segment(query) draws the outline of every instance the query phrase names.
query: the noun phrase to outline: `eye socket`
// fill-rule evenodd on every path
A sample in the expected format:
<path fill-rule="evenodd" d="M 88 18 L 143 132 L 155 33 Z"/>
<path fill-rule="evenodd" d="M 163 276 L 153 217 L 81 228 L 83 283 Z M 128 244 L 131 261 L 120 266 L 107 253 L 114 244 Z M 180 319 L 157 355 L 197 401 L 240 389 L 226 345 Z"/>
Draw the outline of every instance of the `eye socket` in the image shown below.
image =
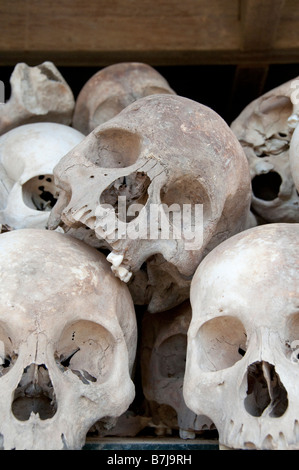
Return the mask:
<path fill-rule="evenodd" d="M 299 313 L 296 313 L 289 316 L 286 323 L 285 335 L 283 336 L 286 338 L 285 343 L 285 351 L 286 357 L 294 363 L 299 363 Z"/>
<path fill-rule="evenodd" d="M 140 154 L 141 144 L 141 140 L 138 135 L 122 129 L 111 129 L 107 130 L 101 130 L 97 133 L 95 135 L 97 139 L 97 148 L 88 154 L 89 159 L 96 165 L 102 168 L 125 168 L 134 164 L 137 160 Z"/>
<path fill-rule="evenodd" d="M 211 214 L 211 206 L 210 199 L 205 189 L 198 180 L 189 177 L 185 177 L 178 180 L 174 181 L 166 187 L 162 188 L 160 196 L 161 200 L 161 203 L 165 205 L 165 213 L 168 209 L 169 222 L 173 225 L 182 230 L 186 229 L 183 223 L 187 223 L 189 228 L 189 222 L 193 231 L 196 226 L 196 219 L 195 204 L 202 205 L 203 209 L 203 221 L 207 220 Z M 187 213 L 183 211 L 190 207 L 190 211 L 188 216 L 181 216 Z"/>
<path fill-rule="evenodd" d="M 11 339 L 7 333 L 4 326 L 0 324 L 0 378 L 4 375 L 12 368 L 15 363 L 17 359 L 18 355 L 13 348 L 13 344 Z"/>
<path fill-rule="evenodd" d="M 264 174 L 257 175 L 253 178 L 252 183 L 252 190 L 255 197 L 262 200 L 266 201 L 270 201 L 274 200 L 278 197 L 282 180 L 281 176 L 277 172 L 271 171 L 271 172 Z"/>
<path fill-rule="evenodd" d="M 22 186 L 23 200 L 26 205 L 30 208 L 40 211 L 49 211 L 53 208 L 57 201 L 55 196 L 59 192 L 54 184 L 54 179 L 53 175 L 48 174 L 46 175 L 40 175 L 33 178 L 28 181 Z"/>
<path fill-rule="evenodd" d="M 100 325 L 89 321 L 80 321 L 66 327 L 61 336 L 56 346 L 55 358 L 58 365 L 62 371 L 71 370 L 84 384 L 88 385 L 95 382 L 100 383 L 105 381 L 113 366 L 115 341 L 110 332 Z"/>
<path fill-rule="evenodd" d="M 187 342 L 187 336 L 183 334 L 177 334 L 168 338 L 160 345 L 158 349 L 159 363 L 159 367 L 161 375 L 166 378 L 172 378 L 179 379 L 184 377 L 185 369 L 186 358 Z"/>
<path fill-rule="evenodd" d="M 221 316 L 210 320 L 203 324 L 200 328 L 197 335 L 198 355 L 198 360 L 200 368 L 204 371 L 216 371 L 225 369 L 230 367 L 240 360 L 246 353 L 246 340 L 247 338 L 246 331 L 241 321 L 234 317 L 228 316 Z"/>

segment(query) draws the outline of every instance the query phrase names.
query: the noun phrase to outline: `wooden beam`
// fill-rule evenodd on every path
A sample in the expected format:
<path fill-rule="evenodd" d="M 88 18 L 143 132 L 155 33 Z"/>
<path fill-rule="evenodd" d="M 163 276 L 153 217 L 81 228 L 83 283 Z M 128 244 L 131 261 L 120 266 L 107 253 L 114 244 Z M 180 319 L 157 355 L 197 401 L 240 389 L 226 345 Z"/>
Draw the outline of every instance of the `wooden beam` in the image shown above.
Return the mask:
<path fill-rule="evenodd" d="M 243 40 L 243 46 L 244 50 L 268 50 L 273 48 L 278 29 L 285 0 L 241 0 L 241 20 Z"/>

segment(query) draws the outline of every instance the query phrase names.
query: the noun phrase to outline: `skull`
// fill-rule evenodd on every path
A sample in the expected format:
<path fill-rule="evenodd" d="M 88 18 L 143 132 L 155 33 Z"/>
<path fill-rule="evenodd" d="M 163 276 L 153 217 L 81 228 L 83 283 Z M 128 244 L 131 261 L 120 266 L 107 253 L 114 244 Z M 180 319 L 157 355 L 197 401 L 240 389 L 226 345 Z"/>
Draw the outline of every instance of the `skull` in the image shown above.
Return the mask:
<path fill-rule="evenodd" d="M 268 92 L 255 100 L 247 106 L 231 125 L 231 128 L 241 143 L 249 162 L 252 184 L 252 211 L 264 222 L 299 222 L 299 198 L 292 178 L 289 159 L 289 148 L 292 135 L 299 119 L 299 109 L 295 95 L 294 84 L 299 82 L 292 80 Z"/>
<path fill-rule="evenodd" d="M 298 361 L 299 327 L 299 253 L 298 246 L 299 224 L 278 223 L 262 225 L 245 231 L 224 242 L 207 255 L 195 273 L 191 287 L 192 318 L 188 332 L 188 342 L 183 394 L 187 405 L 195 414 L 203 413 L 210 417 L 219 432 L 219 442 L 221 446 L 238 449 L 299 449 L 298 433 L 299 411 L 299 376 Z"/>
<path fill-rule="evenodd" d="M 127 287 L 112 275 L 109 265 L 104 256 L 95 249 L 65 234 L 38 229 L 23 229 L 5 233 L 0 236 L 0 271 L 1 275 L 0 338 L 1 359 L 0 374 L 0 387 L 2 399 L 0 405 L 0 436 L 3 449 L 51 450 L 58 449 L 78 449 L 83 446 L 87 432 L 96 421 L 106 417 L 116 418 L 124 412 L 134 398 L 134 386 L 130 377 L 136 349 L 136 321 L 133 303 Z"/>
<path fill-rule="evenodd" d="M 299 193 L 299 126 L 297 126 L 292 136 L 290 146 L 290 164 L 292 175 L 293 180 L 297 190 L 297 193 Z"/>
<path fill-rule="evenodd" d="M 155 314 L 146 313 L 143 318 L 142 323 L 141 346 L 141 367 L 143 390 L 145 396 L 150 404 L 155 424 L 159 425 L 163 424 L 166 428 L 179 429 L 180 438 L 195 438 L 195 431 L 213 428 L 212 422 L 204 416 L 196 416 L 185 404 L 182 391 L 185 368 L 187 344 L 187 332 L 191 317 L 191 308 L 189 299 L 179 306 L 168 311 Z"/>
<path fill-rule="evenodd" d="M 84 138 L 84 135 L 68 126 L 56 123 L 36 123 L 20 126 L 10 131 L 0 137 L 0 171 L 1 175 L 0 186 L 0 223 L 7 225 L 14 229 L 27 228 L 45 228 L 50 211 L 56 201 L 56 194 L 57 190 L 54 184 L 53 169 L 60 159 Z"/>
<path fill-rule="evenodd" d="M 115 275 L 129 284 L 135 304 L 147 305 L 151 313 L 169 309 L 181 303 L 188 298 L 191 279 L 200 261 L 207 252 L 223 240 L 244 229 L 248 219 L 250 200 L 250 179 L 247 160 L 239 143 L 225 122 L 212 110 L 194 101 L 175 95 L 151 95 L 133 103 L 112 119 L 98 127 L 60 161 L 54 171 L 56 185 L 60 188 L 58 201 L 51 212 L 48 224 L 49 229 L 56 228 L 61 221 L 72 228 L 84 225 L 94 230 L 98 239 L 102 239 L 106 248 L 112 251 L 108 257 Z M 191 208 L 189 219 L 181 217 L 185 207 Z M 180 225 L 189 220 L 190 232 Z M 174 207 L 177 212 L 168 216 L 167 210 Z M 203 209 L 203 217 L 195 211 L 198 207 Z"/>
<path fill-rule="evenodd" d="M 24 63 L 20 63 L 16 65 L 10 79 L 11 89 L 11 97 L 4 105 L 0 106 L 0 135 L 14 128 L 24 124 L 43 121 L 55 122 L 70 126 L 75 105 L 75 102 L 73 94 L 70 88 L 60 73 L 52 62 L 48 61 L 34 67 L 30 67 Z"/>
<path fill-rule="evenodd" d="M 146 64 L 133 62 L 115 64 L 104 68 L 91 77 L 81 90 L 76 101 L 73 119 L 73 127 L 77 129 L 84 134 L 88 134 L 99 125 L 109 120 L 130 104 L 140 98 L 150 95 L 160 93 L 175 94 L 165 79 L 153 68 Z"/>

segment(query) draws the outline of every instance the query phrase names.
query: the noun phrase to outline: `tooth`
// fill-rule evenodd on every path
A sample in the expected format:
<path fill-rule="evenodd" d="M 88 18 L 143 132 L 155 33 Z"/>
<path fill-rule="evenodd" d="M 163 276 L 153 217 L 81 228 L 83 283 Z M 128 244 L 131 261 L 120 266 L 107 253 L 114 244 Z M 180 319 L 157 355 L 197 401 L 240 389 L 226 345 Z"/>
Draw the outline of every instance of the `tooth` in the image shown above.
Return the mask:
<path fill-rule="evenodd" d="M 114 267 L 116 266 L 111 266 L 111 269 L 112 271 L 115 275 L 117 277 L 122 281 L 126 283 L 129 281 L 132 275 L 132 273 L 126 268 L 122 266 Z"/>
<path fill-rule="evenodd" d="M 112 252 L 107 256 L 107 260 L 115 267 L 119 267 L 121 264 L 123 260 L 123 255 L 117 254 Z"/>

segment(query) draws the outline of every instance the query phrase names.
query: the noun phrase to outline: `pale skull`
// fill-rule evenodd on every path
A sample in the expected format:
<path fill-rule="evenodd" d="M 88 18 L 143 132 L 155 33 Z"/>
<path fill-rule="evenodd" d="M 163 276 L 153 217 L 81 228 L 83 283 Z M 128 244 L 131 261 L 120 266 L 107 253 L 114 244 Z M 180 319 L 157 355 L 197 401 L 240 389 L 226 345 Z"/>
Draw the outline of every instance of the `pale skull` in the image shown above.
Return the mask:
<path fill-rule="evenodd" d="M 67 125 L 71 125 L 75 104 L 73 93 L 61 74 L 52 62 L 47 61 L 35 67 L 31 67 L 24 63 L 18 63 L 14 69 L 10 79 L 11 91 L 11 95 L 9 99 L 5 104 L 0 106 L 0 135 L 14 128 L 28 123 L 41 122 L 55 122 Z"/>
<path fill-rule="evenodd" d="M 290 164 L 292 175 L 293 180 L 297 191 L 297 194 L 299 194 L 299 126 L 297 126 L 292 136 L 290 146 Z"/>
<path fill-rule="evenodd" d="M 130 376 L 135 356 L 136 344 L 136 321 L 134 307 L 127 286 L 113 276 L 106 258 L 95 249 L 65 234 L 38 229 L 22 229 L 5 233 L 0 236 L 0 346 L 1 350 L 0 383 L 1 398 L 0 407 L 0 429 L 1 445 L 3 449 L 31 450 L 80 449 L 84 445 L 86 434 L 94 423 L 103 418 L 115 418 L 123 414 L 134 398 L 134 386 Z"/>
<path fill-rule="evenodd" d="M 111 252 L 108 257 L 115 274 L 129 284 L 135 304 L 147 304 L 150 312 L 162 311 L 179 304 L 188 298 L 191 279 L 199 263 L 208 251 L 225 239 L 244 229 L 248 221 L 250 200 L 250 179 L 247 160 L 239 143 L 227 125 L 218 114 L 209 108 L 189 99 L 173 95 L 152 95 L 136 101 L 112 119 L 98 127 L 58 163 L 54 171 L 55 182 L 59 188 L 59 198 L 50 215 L 49 228 L 56 228 L 61 220 L 70 227 L 88 226 Z M 190 209 L 188 218 L 183 218 L 185 207 Z M 168 210 L 174 207 L 176 212 L 168 215 Z M 203 210 L 203 216 L 197 212 L 198 208 Z"/>
<path fill-rule="evenodd" d="M 187 406 L 196 413 L 204 413 L 212 419 L 218 431 L 220 446 L 237 449 L 267 449 L 276 450 L 299 449 L 299 366 L 298 362 L 299 328 L 299 250 L 298 246 L 299 224 L 278 223 L 262 225 L 245 231 L 224 242 L 207 255 L 196 272 L 191 285 L 192 318 L 188 332 L 186 371 L 184 381 L 184 396 Z"/>
<path fill-rule="evenodd" d="M 0 137 L 0 224 L 7 225 L 13 229 L 28 228 L 45 228 L 51 209 L 56 202 L 57 190 L 54 184 L 53 169 L 60 159 L 83 139 L 84 135 L 72 128 L 62 124 L 45 122 L 24 125 L 11 130 Z"/>
<path fill-rule="evenodd" d="M 132 62 L 125 62 L 111 65 L 100 70 L 89 79 L 80 92 L 76 100 L 75 108 L 73 118 L 73 127 L 77 129 L 84 134 L 88 134 L 99 125 L 109 120 L 130 104 L 139 99 L 146 96 L 159 93 L 175 94 L 165 79 L 153 68 L 147 64 Z"/>
<path fill-rule="evenodd" d="M 154 423 L 160 430 L 163 425 L 165 429 L 178 430 L 181 438 L 195 438 L 196 432 L 206 430 L 213 429 L 213 423 L 206 416 L 198 416 L 187 408 L 183 396 L 183 381 L 184 377 L 187 347 L 187 332 L 191 319 L 191 306 L 188 299 L 183 304 L 165 312 L 153 314 L 146 313 L 142 320 L 140 355 L 143 393 L 150 406 Z"/>
<path fill-rule="evenodd" d="M 299 101 L 296 97 L 295 83 L 299 84 L 299 80 L 292 80 L 266 93 L 249 104 L 233 122 L 231 128 L 241 143 L 243 147 L 249 163 L 252 183 L 252 211 L 261 219 L 261 223 L 266 222 L 299 222 L 299 197 L 291 173 L 289 158 L 289 147 L 293 132 L 299 120 Z"/>

